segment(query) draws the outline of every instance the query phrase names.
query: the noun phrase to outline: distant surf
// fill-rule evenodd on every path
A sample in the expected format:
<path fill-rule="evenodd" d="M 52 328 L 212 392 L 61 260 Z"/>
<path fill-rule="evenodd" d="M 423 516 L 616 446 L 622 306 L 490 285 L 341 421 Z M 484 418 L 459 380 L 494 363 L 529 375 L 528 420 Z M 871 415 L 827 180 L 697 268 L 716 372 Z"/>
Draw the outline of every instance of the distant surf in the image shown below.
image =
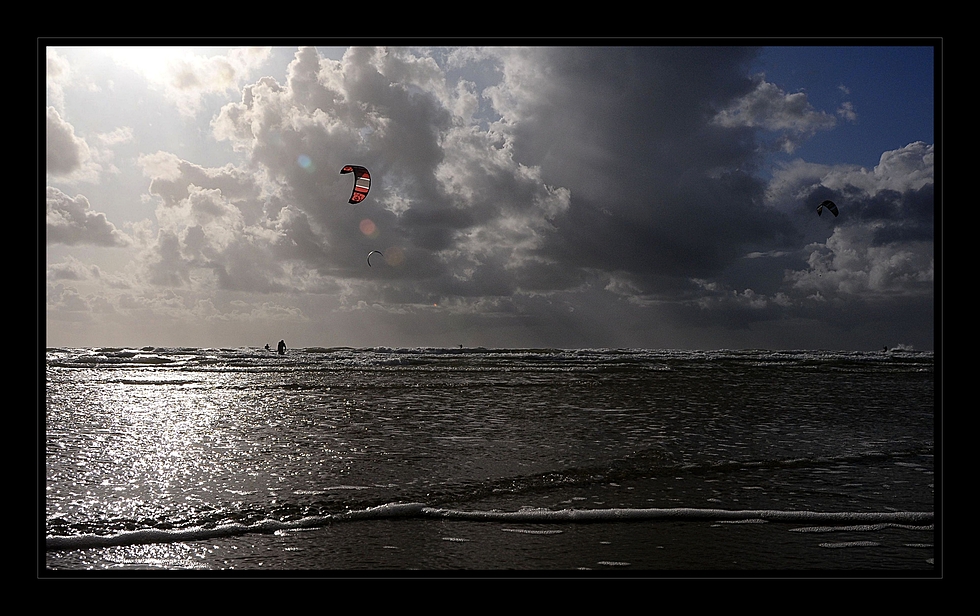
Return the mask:
<path fill-rule="evenodd" d="M 231 536 L 322 527 L 333 523 L 383 519 L 432 518 L 479 522 L 499 522 L 536 524 L 545 523 L 551 524 L 637 521 L 761 521 L 789 523 L 875 524 L 902 524 L 918 526 L 932 525 L 934 518 L 933 512 L 831 512 L 756 510 L 732 510 L 685 508 L 659 508 L 637 509 L 620 508 L 580 510 L 572 509 L 555 510 L 531 509 L 510 512 L 490 511 L 467 511 L 430 507 L 420 503 L 394 503 L 341 514 L 305 517 L 286 521 L 269 519 L 250 524 L 230 523 L 207 528 L 161 529 L 143 529 L 106 536 L 98 535 L 51 536 L 46 539 L 46 550 L 81 549 L 140 544 L 203 540 Z"/>

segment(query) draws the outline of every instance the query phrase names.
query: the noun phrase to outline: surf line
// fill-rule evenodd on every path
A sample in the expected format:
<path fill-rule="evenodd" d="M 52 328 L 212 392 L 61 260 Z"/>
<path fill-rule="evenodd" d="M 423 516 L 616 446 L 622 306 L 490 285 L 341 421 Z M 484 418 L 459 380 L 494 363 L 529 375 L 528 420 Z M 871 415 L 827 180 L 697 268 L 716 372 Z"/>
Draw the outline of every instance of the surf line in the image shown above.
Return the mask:
<path fill-rule="evenodd" d="M 464 511 L 423 507 L 420 513 L 428 517 L 437 517 L 458 520 L 491 521 L 499 520 L 533 522 L 555 522 L 677 520 L 739 521 L 757 519 L 778 522 L 840 522 L 931 524 L 935 518 L 933 512 L 830 512 L 763 510 L 736 510 L 685 508 L 660 508 L 638 509 L 625 508 L 607 509 L 523 510 L 516 512 L 480 511 Z"/>
<path fill-rule="evenodd" d="M 192 541 L 253 533 L 267 533 L 325 526 L 335 522 L 419 517 L 471 521 L 499 521 L 533 523 L 562 523 L 640 521 L 719 521 L 764 520 L 773 522 L 814 523 L 900 523 L 916 525 L 933 524 L 933 512 L 832 512 L 679 508 L 632 509 L 628 508 L 600 509 L 565 509 L 559 510 L 531 509 L 512 512 L 488 511 L 468 511 L 428 507 L 421 503 L 394 503 L 335 515 L 313 516 L 287 521 L 270 519 L 247 525 L 234 523 L 212 527 L 194 527 L 176 530 L 148 529 L 129 531 L 111 535 L 46 536 L 46 550 L 69 550 L 127 545 Z"/>

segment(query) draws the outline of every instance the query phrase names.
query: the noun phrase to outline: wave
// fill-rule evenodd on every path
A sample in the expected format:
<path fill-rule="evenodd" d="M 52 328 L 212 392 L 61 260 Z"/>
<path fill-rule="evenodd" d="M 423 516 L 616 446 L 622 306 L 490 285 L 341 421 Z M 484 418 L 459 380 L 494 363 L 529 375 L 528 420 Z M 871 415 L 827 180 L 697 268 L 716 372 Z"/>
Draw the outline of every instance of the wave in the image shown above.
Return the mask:
<path fill-rule="evenodd" d="M 284 355 L 259 347 L 223 348 L 157 347 L 147 346 L 138 349 L 114 347 L 88 348 L 47 348 L 46 353 L 48 366 L 87 367 L 203 362 L 224 362 L 240 365 L 297 365 L 346 363 L 351 366 L 410 366 L 431 363 L 438 366 L 447 361 L 455 361 L 479 367 L 491 365 L 531 365 L 537 368 L 548 366 L 559 368 L 576 367 L 605 368 L 650 366 L 663 369 L 677 361 L 699 364 L 703 362 L 766 366 L 776 365 L 809 368 L 827 366 L 840 370 L 886 365 L 897 366 L 932 366 L 934 353 L 897 348 L 887 351 L 769 350 L 754 349 L 744 350 L 592 349 L 510 348 L 462 347 L 458 348 L 423 347 L 411 348 L 376 347 L 368 348 L 334 347 L 292 348 Z"/>
<path fill-rule="evenodd" d="M 263 520 L 250 524 L 232 523 L 209 527 L 174 529 L 144 529 L 108 535 L 47 536 L 45 542 L 47 550 L 73 550 L 132 545 L 202 540 L 258 533 L 266 533 L 323 527 L 333 523 L 372 520 L 416 519 L 422 518 L 480 522 L 535 523 L 584 523 L 706 521 L 720 522 L 753 521 L 818 524 L 875 525 L 882 528 L 898 524 L 916 527 L 931 527 L 934 521 L 933 512 L 825 512 L 769 510 L 733 510 L 692 508 L 612 509 L 523 509 L 512 512 L 490 511 L 468 511 L 430 507 L 422 503 L 392 503 L 361 510 L 332 515 L 312 516 L 291 520 Z"/>
<path fill-rule="evenodd" d="M 143 543 L 188 541 L 255 532 L 271 532 L 326 525 L 337 521 L 410 515 L 480 521 L 569 522 L 667 520 L 710 520 L 722 523 L 779 521 L 807 523 L 811 532 L 819 532 L 819 523 L 862 525 L 909 523 L 921 524 L 931 519 L 932 513 L 818 513 L 807 511 L 694 509 L 690 508 L 654 509 L 636 508 L 551 510 L 526 508 L 508 514 L 495 511 L 462 511 L 451 504 L 551 490 L 559 486 L 581 486 L 625 482 L 646 477 L 719 473 L 742 475 L 744 471 L 763 468 L 823 468 L 845 462 L 856 464 L 889 461 L 902 466 L 903 459 L 931 455 L 931 450 L 913 450 L 884 454 L 875 452 L 851 456 L 744 461 L 698 464 L 678 461 L 659 449 L 644 449 L 605 464 L 568 467 L 560 470 L 471 481 L 424 483 L 404 488 L 401 499 L 412 504 L 384 504 L 393 486 L 346 484 L 294 491 L 300 502 L 278 501 L 272 510 L 253 505 L 244 509 L 219 509 L 199 515 L 73 523 L 60 518 L 48 518 L 47 549 L 74 549 Z M 418 504 L 417 499 L 426 499 L 427 505 Z"/>

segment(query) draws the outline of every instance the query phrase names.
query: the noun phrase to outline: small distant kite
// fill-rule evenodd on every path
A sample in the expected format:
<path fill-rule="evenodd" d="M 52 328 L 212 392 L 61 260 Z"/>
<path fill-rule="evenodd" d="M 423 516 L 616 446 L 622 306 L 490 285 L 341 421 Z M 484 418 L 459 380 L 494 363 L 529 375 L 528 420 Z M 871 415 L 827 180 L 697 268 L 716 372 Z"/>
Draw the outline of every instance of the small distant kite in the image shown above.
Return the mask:
<path fill-rule="evenodd" d="M 829 210 L 836 218 L 840 212 L 837 207 L 831 200 L 824 200 L 817 208 L 818 216 L 822 214 L 822 210 L 825 208 Z"/>
<path fill-rule="evenodd" d="M 367 259 L 367 263 L 371 268 L 371 263 L 370 259 L 373 254 L 377 254 L 381 256 L 383 259 L 384 255 L 381 252 L 377 250 L 373 250 L 368 254 Z"/>
<path fill-rule="evenodd" d="M 349 200 L 350 205 L 359 203 L 365 199 L 370 189 L 371 183 L 371 177 L 369 171 L 364 166 L 346 165 L 340 171 L 341 174 L 353 173 L 355 180 L 352 193 Z"/>

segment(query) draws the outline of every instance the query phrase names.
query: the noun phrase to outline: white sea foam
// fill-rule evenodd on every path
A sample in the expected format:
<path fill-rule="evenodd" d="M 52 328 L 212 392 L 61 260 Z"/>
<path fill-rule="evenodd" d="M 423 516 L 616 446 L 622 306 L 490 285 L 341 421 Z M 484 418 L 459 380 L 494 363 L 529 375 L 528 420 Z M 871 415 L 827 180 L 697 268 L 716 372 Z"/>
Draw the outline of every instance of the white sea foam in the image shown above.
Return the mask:
<path fill-rule="evenodd" d="M 881 527 L 894 522 L 929 525 L 933 519 L 932 512 L 816 512 L 804 511 L 699 509 L 689 508 L 659 509 L 565 509 L 557 510 L 527 509 L 511 512 L 489 511 L 467 511 L 427 507 L 421 503 L 392 503 L 358 511 L 322 516 L 310 516 L 288 521 L 264 520 L 251 524 L 227 524 L 206 528 L 171 529 L 146 529 L 107 535 L 50 536 L 46 538 L 46 549 L 57 550 L 198 540 L 260 532 L 271 533 L 284 530 L 314 528 L 336 522 L 407 518 L 433 518 L 483 522 L 497 521 L 535 523 L 614 522 L 625 521 L 715 521 L 724 522 L 765 520 L 775 522 L 791 522 L 806 521 L 843 523 L 869 521 L 879 522 Z M 502 528 L 506 532 L 533 534 L 559 534 L 561 530 Z M 794 529 L 800 532 L 817 532 L 809 529 Z"/>

